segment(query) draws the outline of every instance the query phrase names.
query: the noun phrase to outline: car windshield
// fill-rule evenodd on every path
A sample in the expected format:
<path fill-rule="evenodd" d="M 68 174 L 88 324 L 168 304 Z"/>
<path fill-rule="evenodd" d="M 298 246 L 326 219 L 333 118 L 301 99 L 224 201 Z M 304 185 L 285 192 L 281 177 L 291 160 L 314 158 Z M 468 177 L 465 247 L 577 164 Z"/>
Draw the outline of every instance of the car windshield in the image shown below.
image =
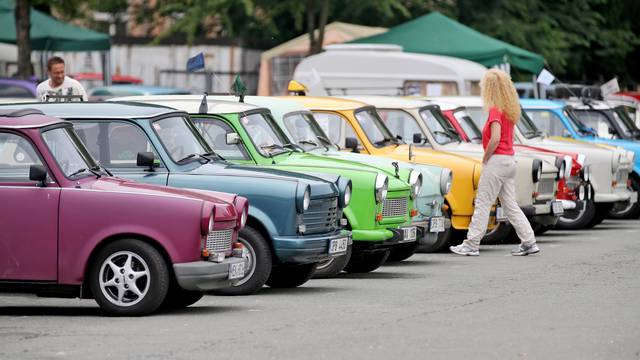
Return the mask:
<path fill-rule="evenodd" d="M 51 153 L 65 176 L 71 179 L 93 175 L 90 170 L 95 171 L 99 169 L 98 165 L 91 157 L 73 130 L 68 127 L 60 127 L 43 132 L 42 136 Z"/>
<path fill-rule="evenodd" d="M 184 117 L 176 116 L 172 116 L 154 121 L 152 126 L 162 144 L 174 162 L 179 163 L 185 163 L 202 159 L 199 155 L 209 153 L 210 151 L 202 139 L 198 134 L 196 129 L 190 124 L 189 120 Z"/>
<path fill-rule="evenodd" d="M 422 138 L 426 140 L 426 136 L 420 127 L 416 119 L 406 111 L 394 109 L 378 109 L 378 113 L 383 121 L 394 136 L 399 136 L 407 142 L 412 142 L 413 136 L 415 134 L 420 134 Z"/>
<path fill-rule="evenodd" d="M 398 145 L 399 141 L 395 138 L 389 130 L 383 123 L 378 114 L 374 108 L 367 108 L 356 112 L 355 116 L 359 124 L 365 133 L 368 139 L 374 146 L 379 148 L 390 145 Z"/>
<path fill-rule="evenodd" d="M 482 137 L 480 130 L 474 122 L 469 113 L 465 110 L 456 110 L 453 114 L 456 119 L 471 142 L 477 142 L 481 141 Z"/>
<path fill-rule="evenodd" d="M 255 113 L 247 115 L 240 114 L 240 122 L 252 141 L 258 151 L 264 156 L 269 157 L 292 151 L 288 148 L 290 144 L 273 119 L 268 113 Z"/>
<path fill-rule="evenodd" d="M 448 144 L 454 142 L 459 142 L 460 138 L 453 128 L 438 108 L 428 107 L 420 111 L 420 114 L 427 127 L 433 136 L 436 142 L 440 144 Z"/>
<path fill-rule="evenodd" d="M 475 124 L 481 130 L 484 126 L 488 117 L 488 115 L 484 110 L 482 107 L 466 107 L 466 110 L 469 115 Z"/>
<path fill-rule="evenodd" d="M 573 109 L 573 113 L 586 127 L 594 129 L 597 134 L 597 137 L 608 139 L 616 139 L 621 137 L 605 112 L 600 110 L 586 109 Z"/>
<path fill-rule="evenodd" d="M 337 147 L 331 142 L 326 134 L 322 130 L 311 113 L 307 113 L 298 112 L 285 115 L 284 118 L 284 124 L 289 133 L 293 138 L 293 140 L 307 151 L 315 150 L 319 148 L 326 149 L 332 148 L 337 150 Z"/>
<path fill-rule="evenodd" d="M 531 139 L 542 135 L 542 133 L 527 114 L 523 110 L 521 112 L 520 120 L 516 124 L 519 130 L 525 138 Z"/>
<path fill-rule="evenodd" d="M 622 130 L 625 138 L 630 139 L 637 139 L 640 135 L 640 130 L 636 126 L 629 116 L 626 110 L 621 106 L 611 109 L 610 111 L 612 116 L 614 120 Z"/>

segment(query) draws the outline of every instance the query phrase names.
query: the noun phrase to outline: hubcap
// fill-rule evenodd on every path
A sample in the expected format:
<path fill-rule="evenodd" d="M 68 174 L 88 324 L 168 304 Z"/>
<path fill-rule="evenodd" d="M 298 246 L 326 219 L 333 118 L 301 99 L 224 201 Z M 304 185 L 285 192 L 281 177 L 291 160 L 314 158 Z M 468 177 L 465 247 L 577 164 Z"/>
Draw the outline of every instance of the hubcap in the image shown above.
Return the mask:
<path fill-rule="evenodd" d="M 244 245 L 244 247 L 248 249 L 248 266 L 249 272 L 245 271 L 245 276 L 238 281 L 234 286 L 239 286 L 245 283 L 252 277 L 255 272 L 256 266 L 256 256 L 254 248 L 250 245 L 248 241 L 239 236 L 238 241 Z"/>
<path fill-rule="evenodd" d="M 145 261 L 138 254 L 128 251 L 121 251 L 113 254 L 104 261 L 100 269 L 99 276 L 99 283 L 102 293 L 108 301 L 117 306 L 133 306 L 142 300 L 146 295 L 149 289 L 151 280 L 149 268 Z"/>
<path fill-rule="evenodd" d="M 586 211 L 587 206 L 589 206 L 588 203 L 585 203 L 581 210 L 575 211 L 571 210 L 566 212 L 565 215 L 561 216 L 558 220 L 559 222 L 567 224 L 574 223 L 580 220 L 584 215 Z"/>
<path fill-rule="evenodd" d="M 318 263 L 316 267 L 316 270 L 322 270 L 329 267 L 334 261 L 335 258 L 332 258 L 328 260 L 323 262 Z"/>

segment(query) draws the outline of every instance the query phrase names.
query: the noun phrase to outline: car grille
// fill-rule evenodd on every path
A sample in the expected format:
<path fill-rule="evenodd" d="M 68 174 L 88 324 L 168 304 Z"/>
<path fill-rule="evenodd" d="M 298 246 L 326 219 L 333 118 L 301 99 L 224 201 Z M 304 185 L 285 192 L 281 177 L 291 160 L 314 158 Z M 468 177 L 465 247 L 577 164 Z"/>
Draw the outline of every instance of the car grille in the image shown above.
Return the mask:
<path fill-rule="evenodd" d="M 538 190 L 539 196 L 552 196 L 554 193 L 555 180 L 553 179 L 541 179 L 539 182 L 538 186 Z"/>
<path fill-rule="evenodd" d="M 206 248 L 211 252 L 228 252 L 232 250 L 232 239 L 233 229 L 228 229 L 224 230 L 214 231 L 208 233 L 206 244 Z"/>
<path fill-rule="evenodd" d="M 337 230 L 338 223 L 337 223 L 339 214 L 337 202 L 337 198 L 329 198 L 327 199 L 317 199 L 311 200 L 310 205 L 303 215 L 303 223 L 306 227 L 305 234 L 310 234 L 330 232 Z"/>
<path fill-rule="evenodd" d="M 383 204 L 382 217 L 389 217 L 406 216 L 408 212 L 408 198 L 404 197 L 403 198 L 385 199 Z"/>

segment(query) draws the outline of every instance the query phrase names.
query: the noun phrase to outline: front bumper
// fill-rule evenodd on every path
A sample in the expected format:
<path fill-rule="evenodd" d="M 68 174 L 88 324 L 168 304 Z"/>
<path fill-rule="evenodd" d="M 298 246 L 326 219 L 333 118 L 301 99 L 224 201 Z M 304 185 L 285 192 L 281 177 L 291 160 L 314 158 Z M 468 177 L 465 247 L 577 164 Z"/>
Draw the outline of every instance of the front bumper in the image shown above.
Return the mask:
<path fill-rule="evenodd" d="M 197 291 L 205 291 L 230 287 L 234 285 L 239 279 L 229 280 L 229 273 L 231 265 L 244 262 L 246 270 L 248 263 L 248 257 L 228 257 L 223 262 L 199 261 L 174 264 L 173 267 L 177 282 L 180 287 L 186 290 Z"/>
<path fill-rule="evenodd" d="M 301 264 L 325 261 L 335 257 L 344 256 L 346 252 L 334 254 L 329 254 L 329 248 L 332 240 L 348 237 L 348 245 L 352 244 L 352 237 L 351 232 L 344 230 L 340 230 L 333 233 L 327 234 L 318 234 L 299 236 L 289 236 L 273 237 L 273 243 L 276 255 L 281 263 L 296 263 Z"/>
<path fill-rule="evenodd" d="M 596 191 L 594 197 L 594 202 L 598 203 L 615 202 L 624 202 L 629 200 L 633 196 L 632 191 L 625 189 L 616 189 L 616 191 L 612 193 L 606 193 L 604 194 Z"/>
<path fill-rule="evenodd" d="M 415 222 L 411 225 L 417 226 L 420 235 L 418 238 L 419 246 L 423 246 L 435 244 L 438 238 L 439 232 L 431 232 L 430 225 L 430 218 L 426 218 L 429 220 L 422 222 Z M 447 231 L 447 229 L 451 228 L 451 220 L 446 218 L 444 220 L 444 231 Z"/>

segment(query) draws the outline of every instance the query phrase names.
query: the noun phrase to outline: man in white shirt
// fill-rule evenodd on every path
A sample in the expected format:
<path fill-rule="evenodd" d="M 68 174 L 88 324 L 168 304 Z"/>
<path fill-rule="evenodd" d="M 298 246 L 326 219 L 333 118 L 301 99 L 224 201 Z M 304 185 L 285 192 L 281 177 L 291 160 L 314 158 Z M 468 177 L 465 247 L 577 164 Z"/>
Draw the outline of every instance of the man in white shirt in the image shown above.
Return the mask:
<path fill-rule="evenodd" d="M 38 100 L 42 102 L 79 101 L 87 101 L 88 99 L 86 92 L 82 85 L 76 80 L 65 75 L 65 65 L 64 61 L 61 57 L 55 56 L 48 60 L 47 65 L 49 79 L 39 83 L 36 90 Z"/>

